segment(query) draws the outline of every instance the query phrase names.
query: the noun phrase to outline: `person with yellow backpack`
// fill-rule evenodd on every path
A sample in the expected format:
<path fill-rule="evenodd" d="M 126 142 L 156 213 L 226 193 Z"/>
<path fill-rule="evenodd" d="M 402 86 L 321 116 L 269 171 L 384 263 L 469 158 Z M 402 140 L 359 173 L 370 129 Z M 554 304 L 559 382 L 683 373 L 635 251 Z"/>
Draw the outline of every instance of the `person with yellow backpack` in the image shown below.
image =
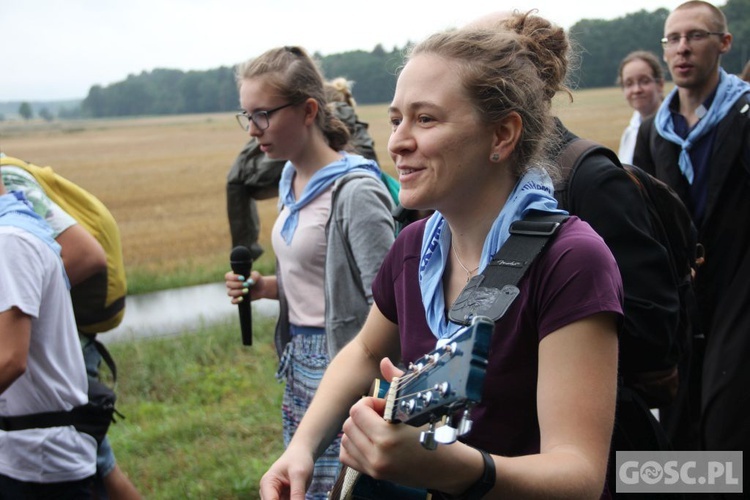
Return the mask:
<path fill-rule="evenodd" d="M 76 322 L 87 371 L 90 378 L 98 379 L 102 355 L 116 378 L 116 367 L 101 343 L 96 338 L 97 334 L 113 329 L 120 324 L 124 315 L 127 286 L 119 231 L 115 219 L 103 203 L 86 190 L 58 174 L 50 167 L 43 167 L 0 153 L 0 172 L 7 191 L 21 191 L 32 205 L 34 212 L 43 218 L 53 230 L 53 236 L 60 246 L 63 264 L 71 286 L 70 290 Z M 97 495 L 112 499 L 141 499 L 140 495 L 134 485 L 117 465 L 108 439 L 104 437 L 97 450 Z"/>

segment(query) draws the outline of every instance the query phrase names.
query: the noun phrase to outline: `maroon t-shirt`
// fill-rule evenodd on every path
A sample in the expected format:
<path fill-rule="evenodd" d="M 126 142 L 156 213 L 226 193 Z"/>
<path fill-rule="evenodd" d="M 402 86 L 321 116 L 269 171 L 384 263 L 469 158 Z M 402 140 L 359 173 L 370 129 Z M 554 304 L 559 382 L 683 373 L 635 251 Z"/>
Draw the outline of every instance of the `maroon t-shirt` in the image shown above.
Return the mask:
<path fill-rule="evenodd" d="M 494 454 L 516 456 L 539 453 L 540 441 L 536 403 L 538 354 L 538 343 L 547 335 L 570 323 L 600 312 L 612 312 L 622 316 L 622 285 L 618 267 L 607 246 L 588 224 L 572 216 L 562 227 L 547 249 L 538 257 L 518 285 L 520 293 L 504 316 L 496 322 L 491 344 L 481 403 L 474 407 L 472 431 L 461 440 Z M 387 256 L 373 285 L 374 299 L 382 314 L 399 325 L 403 363 L 407 365 L 435 348 L 436 338 L 427 325 L 418 280 L 420 251 L 426 220 L 421 220 L 406 227 L 400 234 Z"/>

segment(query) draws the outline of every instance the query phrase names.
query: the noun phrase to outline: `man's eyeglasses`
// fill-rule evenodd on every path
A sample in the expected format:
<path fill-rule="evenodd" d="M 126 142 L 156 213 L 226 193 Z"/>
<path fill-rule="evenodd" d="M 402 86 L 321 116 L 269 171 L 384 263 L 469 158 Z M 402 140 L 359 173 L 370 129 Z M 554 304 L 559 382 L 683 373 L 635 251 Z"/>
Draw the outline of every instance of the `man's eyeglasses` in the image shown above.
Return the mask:
<path fill-rule="evenodd" d="M 712 32 L 701 30 L 694 30 L 684 34 L 672 33 L 661 39 L 661 45 L 665 48 L 678 46 L 682 38 L 685 38 L 689 43 L 696 42 L 700 42 L 706 39 L 711 35 L 723 36 L 726 33 L 716 32 Z"/>
<path fill-rule="evenodd" d="M 272 113 L 295 104 L 297 103 L 287 103 L 287 104 L 268 110 L 256 111 L 250 114 L 244 111 L 240 112 L 235 115 L 238 123 L 245 132 L 249 131 L 251 121 L 261 131 L 265 130 L 270 126 L 269 118 Z"/>

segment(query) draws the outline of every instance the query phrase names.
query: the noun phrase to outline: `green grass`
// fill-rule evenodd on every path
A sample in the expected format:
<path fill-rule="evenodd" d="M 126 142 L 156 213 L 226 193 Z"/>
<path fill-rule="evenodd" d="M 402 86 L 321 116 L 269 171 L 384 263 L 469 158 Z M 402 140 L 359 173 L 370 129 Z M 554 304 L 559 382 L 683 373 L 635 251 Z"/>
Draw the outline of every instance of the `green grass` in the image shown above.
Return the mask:
<path fill-rule="evenodd" d="M 253 346 L 243 346 L 240 340 L 238 320 L 226 322 L 201 328 L 194 333 L 158 339 L 147 339 L 111 344 L 107 346 L 118 364 L 117 409 L 127 417 L 110 426 L 109 436 L 119 465 L 131 479 L 144 497 L 150 499 L 257 499 L 260 476 L 283 450 L 280 409 L 283 385 L 275 380 L 277 357 L 272 341 L 273 319 L 255 319 Z"/>
<path fill-rule="evenodd" d="M 207 266 L 195 266 L 190 263 L 181 264 L 169 272 L 157 272 L 142 268 L 126 269 L 126 277 L 128 285 L 128 295 L 135 295 L 189 286 L 220 282 L 224 282 L 224 274 L 230 270 L 228 259 L 222 258 L 211 265 Z M 257 262 L 253 262 L 253 269 L 264 275 L 275 274 L 275 261 L 271 251 L 266 251 Z"/>

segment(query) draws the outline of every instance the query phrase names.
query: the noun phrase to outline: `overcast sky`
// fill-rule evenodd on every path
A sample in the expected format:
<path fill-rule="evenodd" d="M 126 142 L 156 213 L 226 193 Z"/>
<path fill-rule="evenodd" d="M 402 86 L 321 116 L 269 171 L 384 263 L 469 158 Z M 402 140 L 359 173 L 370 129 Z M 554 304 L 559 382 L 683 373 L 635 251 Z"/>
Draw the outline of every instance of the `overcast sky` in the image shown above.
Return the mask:
<path fill-rule="evenodd" d="M 85 97 L 92 85 L 107 85 L 124 79 L 129 75 L 160 68 L 202 70 L 234 65 L 279 45 L 301 45 L 312 53 L 317 51 L 324 55 L 358 49 L 371 51 L 379 42 L 388 50 L 423 38 L 434 31 L 459 25 L 493 10 L 538 9 L 539 14 L 566 28 L 582 19 L 614 19 L 643 9 L 653 11 L 661 7 L 672 9 L 684 0 L 373 0 L 348 2 L 325 0 L 77 0 L 0 0 L 0 101 L 77 99 Z"/>

